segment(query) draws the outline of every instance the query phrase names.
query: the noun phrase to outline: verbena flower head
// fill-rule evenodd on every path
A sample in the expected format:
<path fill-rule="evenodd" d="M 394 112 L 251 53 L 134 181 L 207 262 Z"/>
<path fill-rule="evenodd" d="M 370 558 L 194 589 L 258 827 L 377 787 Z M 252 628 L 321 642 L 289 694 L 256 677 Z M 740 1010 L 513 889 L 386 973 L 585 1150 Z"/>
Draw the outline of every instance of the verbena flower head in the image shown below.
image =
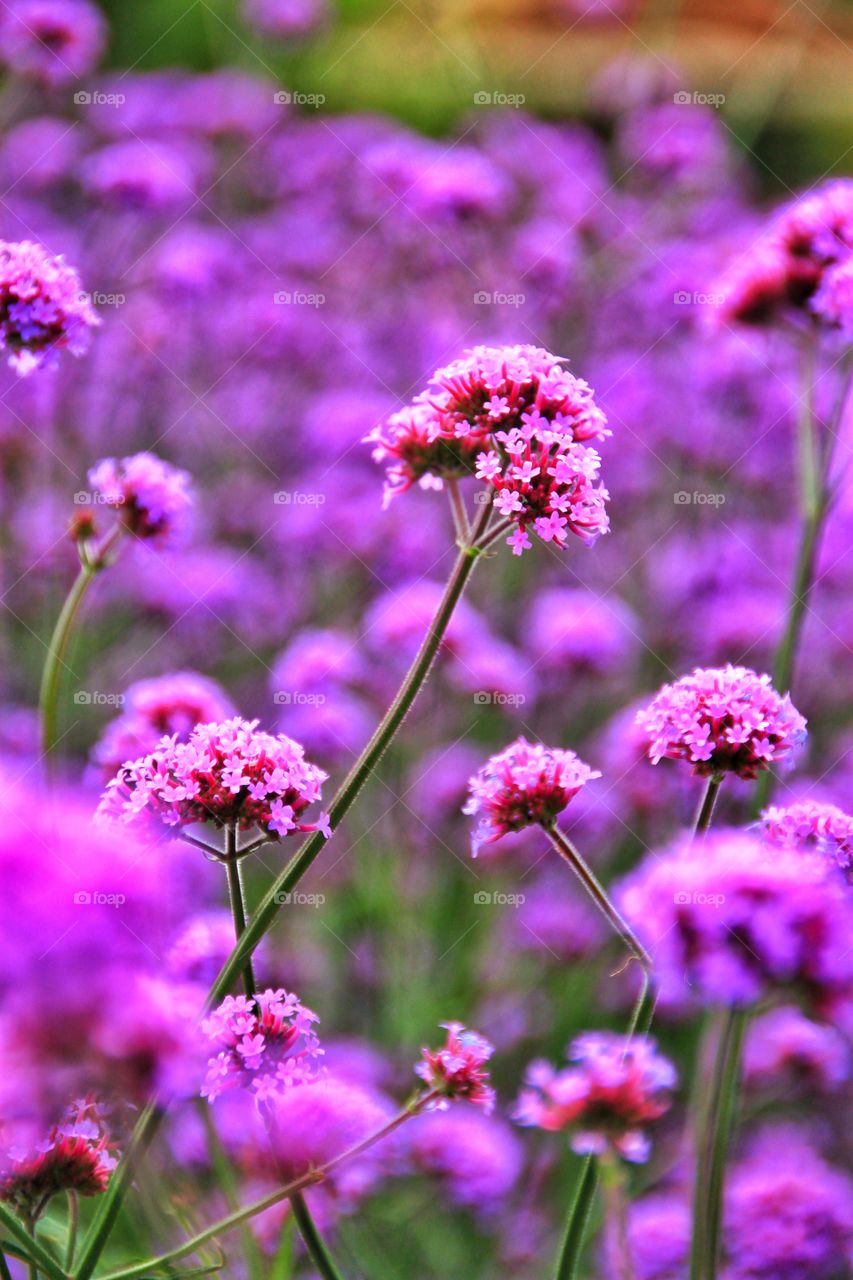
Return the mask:
<path fill-rule="evenodd" d="M 75 1104 L 64 1119 L 50 1130 L 46 1139 L 34 1147 L 22 1149 L 13 1147 L 5 1153 L 0 1168 L 0 1199 L 10 1204 L 23 1219 L 33 1224 L 41 1215 L 54 1195 L 70 1191 L 89 1197 L 105 1191 L 116 1162 L 97 1107 L 88 1099 Z"/>
<path fill-rule="evenodd" d="M 123 763 L 153 749 L 164 735 L 175 734 L 181 740 L 185 739 L 196 725 L 223 720 L 233 713 L 233 707 L 225 692 L 216 682 L 193 671 L 180 671 L 137 682 L 126 688 L 122 714 L 109 724 L 92 752 L 92 760 L 112 777 Z"/>
<path fill-rule="evenodd" d="M 5 9 L 0 25 L 0 58 L 14 74 L 30 77 L 48 86 L 56 86 L 86 75 L 95 67 L 105 44 L 106 25 L 98 8 L 87 0 L 18 0 L 15 4 Z"/>
<path fill-rule="evenodd" d="M 759 675 L 749 669 L 730 665 L 723 668 L 699 669 L 673 683 L 664 686 L 646 709 L 637 712 L 637 724 L 648 734 L 649 743 L 648 756 L 655 765 L 663 758 L 687 760 L 692 765 L 694 774 L 708 777 L 731 772 L 743 779 L 753 779 L 772 764 L 792 765 L 793 750 L 806 738 L 806 721 L 792 705 L 789 694 L 781 695 L 774 690 L 767 675 Z"/>
<path fill-rule="evenodd" d="M 301 746 L 284 735 L 273 736 L 257 729 L 258 722 L 237 717 L 223 722 L 197 726 L 183 743 L 174 735 L 163 737 L 151 753 L 124 765 L 108 786 L 97 811 L 100 818 L 131 822 L 143 814 L 152 815 L 170 827 L 182 827 L 197 823 L 211 823 L 218 828 L 230 826 L 242 831 L 254 828 L 283 837 L 295 832 L 322 830 L 328 834 L 327 816 L 320 814 L 314 823 L 301 820 L 306 809 L 321 798 L 321 788 L 328 775 L 305 758 Z"/>
<path fill-rule="evenodd" d="M 853 180 L 835 180 L 792 202 L 779 213 L 762 236 L 737 260 L 719 286 L 725 298 L 716 318 L 751 323 L 777 322 L 786 318 L 810 318 L 847 328 L 850 320 L 845 305 L 849 287 L 843 278 L 831 283 L 836 271 L 846 266 L 853 248 Z"/>
<path fill-rule="evenodd" d="M 88 296 L 83 293 L 78 273 L 59 257 L 50 254 L 42 245 L 29 241 L 0 241 L 0 350 L 6 352 L 8 362 L 20 375 L 28 375 L 42 365 L 53 361 L 58 350 L 67 350 L 74 355 L 81 355 L 88 349 L 91 329 L 100 323 Z"/>
<path fill-rule="evenodd" d="M 834 1027 L 807 1019 L 796 1006 L 785 1006 L 768 1012 L 753 1020 L 750 1026 L 744 1052 L 744 1080 L 748 1087 L 770 1089 L 774 1095 L 792 1089 L 807 1096 L 816 1090 L 832 1090 L 850 1078 L 851 1064 L 850 1048 L 841 1032 Z"/>
<path fill-rule="evenodd" d="M 430 1092 L 436 1092 L 442 1096 L 431 1105 L 443 1110 L 452 1100 L 463 1100 L 481 1107 L 488 1113 L 494 1108 L 495 1094 L 489 1082 L 489 1074 L 486 1064 L 494 1052 L 494 1047 L 482 1036 L 458 1022 L 441 1023 L 447 1031 L 446 1043 L 438 1049 L 422 1048 L 422 1059 L 415 1068 L 416 1073 L 425 1083 Z"/>
<path fill-rule="evenodd" d="M 143 452 L 121 459 L 105 458 L 89 471 L 89 481 L 102 502 L 117 509 L 120 518 L 131 534 L 141 539 L 154 541 L 159 545 L 168 545 L 179 539 L 184 530 L 192 503 L 189 487 L 190 478 L 187 472 L 172 466 L 149 452 Z"/>
<path fill-rule="evenodd" d="M 503 751 L 491 757 L 469 783 L 470 797 L 463 808 L 467 815 L 481 815 L 472 837 L 474 857 L 483 845 L 493 843 L 509 832 L 519 831 L 533 824 L 549 827 L 586 783 L 601 776 L 600 772 L 590 768 L 571 751 L 529 743 L 522 736 Z"/>
<path fill-rule="evenodd" d="M 605 1154 L 611 1149 L 632 1162 L 645 1162 L 651 1147 L 644 1128 L 670 1108 L 670 1093 L 678 1081 L 674 1065 L 658 1053 L 655 1041 L 647 1037 L 627 1037 L 613 1032 L 588 1032 L 573 1040 L 568 1049 L 569 1066 L 558 1071 L 543 1060 L 530 1064 L 514 1115 L 520 1123 L 551 1131 L 571 1131 L 571 1149 L 582 1154 Z"/>
<path fill-rule="evenodd" d="M 417 1171 L 434 1176 L 452 1204 L 484 1213 L 493 1213 L 507 1199 L 517 1182 L 523 1168 L 523 1150 L 517 1134 L 501 1119 L 470 1108 L 453 1108 L 442 1111 L 434 1111 L 417 1116 L 404 1130 L 408 1156 Z"/>
<path fill-rule="evenodd" d="M 314 34 L 328 20 L 330 11 L 328 0 L 244 0 L 243 11 L 245 19 L 259 34 L 281 40 L 299 40 Z"/>
<path fill-rule="evenodd" d="M 623 883 L 617 895 L 621 908 L 652 956 L 654 978 L 664 1001 L 678 1004 L 749 1005 L 782 991 L 793 991 L 822 1016 L 830 1017 L 849 1007 L 853 978 L 853 953 L 849 944 L 853 912 L 846 886 L 820 855 L 770 845 L 748 832 L 724 829 L 710 833 L 701 843 L 682 838 L 671 847 L 646 859 Z"/>
<path fill-rule="evenodd" d="M 604 439 L 610 431 L 588 385 L 567 371 L 560 359 L 534 346 L 475 347 L 458 360 L 434 374 L 429 387 L 412 405 L 370 434 L 377 460 L 389 462 L 386 499 L 406 490 L 415 482 L 440 487 L 443 478 L 473 473 L 491 491 L 497 513 L 516 524 L 508 541 L 516 555 L 531 545 L 527 531 L 531 529 L 543 540 L 563 549 L 572 533 L 591 543 L 609 528 L 606 490 L 597 485 L 601 458 L 588 442 Z"/>
<path fill-rule="evenodd" d="M 803 801 L 784 807 L 772 806 L 762 812 L 758 827 L 766 840 L 777 845 L 817 851 L 839 866 L 849 879 L 853 879 L 853 818 L 834 805 L 810 801 Z"/>
<path fill-rule="evenodd" d="M 289 1087 L 317 1078 L 322 1051 L 313 1025 L 320 1020 L 315 1013 L 301 1004 L 297 997 L 284 990 L 270 988 L 253 996 L 228 996 L 202 1023 L 202 1031 L 221 1049 L 209 1062 L 201 1093 L 211 1104 L 225 1091 L 239 1087 L 251 1090 L 258 1106 L 268 1103 Z"/>

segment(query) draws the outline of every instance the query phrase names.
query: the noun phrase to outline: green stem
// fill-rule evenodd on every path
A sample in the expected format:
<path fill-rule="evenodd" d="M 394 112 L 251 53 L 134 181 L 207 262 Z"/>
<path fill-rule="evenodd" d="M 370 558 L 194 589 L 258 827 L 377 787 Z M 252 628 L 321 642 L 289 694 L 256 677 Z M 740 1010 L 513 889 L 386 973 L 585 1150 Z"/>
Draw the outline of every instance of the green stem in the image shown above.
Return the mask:
<path fill-rule="evenodd" d="M 11 1274 L 5 1254 L 0 1249 L 0 1280 L 12 1280 Z"/>
<path fill-rule="evenodd" d="M 67 1195 L 68 1207 L 68 1229 L 65 1262 L 65 1270 L 70 1274 L 72 1269 L 74 1258 L 79 1221 L 79 1199 L 76 1191 L 70 1190 Z"/>
<path fill-rule="evenodd" d="M 289 1197 L 295 1220 L 309 1255 L 322 1280 L 344 1280 L 326 1246 L 318 1230 L 302 1193 L 296 1193 Z"/>
<path fill-rule="evenodd" d="M 556 1280 L 576 1280 L 584 1243 L 586 1231 L 598 1182 L 598 1172 L 594 1158 L 588 1155 L 585 1159 L 567 1222 L 566 1232 L 557 1265 Z"/>
<path fill-rule="evenodd" d="M 472 528 L 469 546 L 460 551 L 435 615 L 431 622 L 423 642 L 390 707 L 334 797 L 329 810 L 329 823 L 332 831 L 336 830 L 346 815 L 380 759 L 398 731 L 424 683 L 435 659 L 456 606 L 463 593 L 478 558 L 477 544 L 491 517 L 491 508 L 484 504 Z M 314 832 L 306 840 L 266 893 L 209 992 L 207 1005 L 211 1008 L 227 994 L 237 976 L 274 920 L 286 896 L 292 892 L 316 859 L 326 840 L 322 832 Z"/>
<path fill-rule="evenodd" d="M 726 1162 L 736 1109 L 741 1054 L 749 1014 L 740 1008 L 729 1008 L 724 1012 L 706 1107 L 700 1117 L 698 1126 L 693 1208 L 693 1229 L 690 1266 L 690 1280 L 716 1280 L 719 1255 Z"/>
<path fill-rule="evenodd" d="M 628 1227 L 625 1175 L 617 1157 L 599 1157 L 598 1161 L 604 1204 L 606 1238 L 613 1268 L 615 1280 L 634 1280 L 634 1276 Z"/>
<path fill-rule="evenodd" d="M 694 838 L 705 834 L 709 829 L 722 782 L 722 776 L 713 776 L 708 779 L 705 792 L 698 808 L 693 830 Z"/>
<path fill-rule="evenodd" d="M 211 1164 L 219 1187 L 230 1212 L 237 1212 L 240 1206 L 237 1182 L 233 1169 L 218 1134 L 212 1115 L 212 1109 L 209 1103 L 200 1099 L 198 1108 L 205 1132 Z M 255 1236 L 246 1224 L 240 1227 L 241 1243 L 251 1280 L 260 1280 L 263 1274 L 263 1262 L 259 1244 Z"/>
<path fill-rule="evenodd" d="M 615 906 L 603 886 L 585 862 L 566 834 L 556 825 L 543 827 L 553 846 L 560 855 L 571 867 L 598 908 L 633 955 L 639 962 L 647 973 L 651 970 L 652 962 L 650 956 L 637 937 L 628 923 Z"/>
<path fill-rule="evenodd" d="M 49 756 L 55 749 L 58 738 L 58 715 L 60 683 L 63 670 L 67 670 L 65 659 L 74 625 L 87 592 L 95 576 L 95 570 L 90 566 L 82 564 L 75 581 L 65 601 L 51 638 L 43 672 L 40 693 L 41 748 L 44 755 Z"/>
<path fill-rule="evenodd" d="M 227 827 L 226 832 L 226 869 L 228 881 L 230 903 L 236 938 L 238 943 L 246 928 L 245 896 L 242 879 L 241 862 L 236 856 L 237 834 L 233 827 Z M 255 979 L 251 956 L 245 959 L 242 969 L 242 977 L 247 997 L 255 996 L 256 988 Z"/>
<path fill-rule="evenodd" d="M 19 1248 L 22 1256 L 29 1262 L 54 1280 L 65 1280 L 64 1273 L 58 1263 L 40 1242 L 26 1228 L 23 1222 L 4 1203 L 0 1202 L 0 1225 L 4 1234 L 12 1239 Z"/>
<path fill-rule="evenodd" d="M 101 1280 L 131 1280 L 195 1252 L 204 1245 L 286 1199 L 290 1199 L 304 1190 L 321 1182 L 340 1165 L 355 1157 L 389 1135 L 438 1096 L 434 1091 L 418 1097 L 381 1128 L 353 1145 L 329 1161 L 301 1176 L 292 1182 L 245 1207 L 230 1214 L 168 1252 L 104 1276 Z M 74 1280 L 81 1280 L 80 1270 Z M 58 1280 L 66 1280 L 60 1273 Z"/>

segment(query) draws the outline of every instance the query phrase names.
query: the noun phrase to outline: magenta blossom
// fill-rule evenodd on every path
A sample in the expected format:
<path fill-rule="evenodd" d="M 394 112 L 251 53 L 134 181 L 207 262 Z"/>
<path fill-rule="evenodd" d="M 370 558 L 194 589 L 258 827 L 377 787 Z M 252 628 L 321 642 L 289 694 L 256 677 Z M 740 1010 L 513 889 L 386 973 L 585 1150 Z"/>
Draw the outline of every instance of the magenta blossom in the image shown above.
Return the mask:
<path fill-rule="evenodd" d="M 498 514 L 515 527 L 507 540 L 516 555 L 531 546 L 527 529 L 531 529 L 544 541 L 564 549 L 571 533 L 590 543 L 609 529 L 606 505 L 609 495 L 598 483 L 600 457 L 589 443 L 608 436 L 605 419 L 586 383 L 564 370 L 562 361 L 541 348 L 531 346 L 476 347 L 434 375 L 428 388 L 413 404 L 367 437 L 376 443 L 375 458 L 389 462 L 386 500 L 416 483 L 440 487 L 443 478 L 471 474 L 486 484 Z"/>
<path fill-rule="evenodd" d="M 416 1073 L 426 1084 L 430 1092 L 439 1094 L 440 1098 L 431 1105 L 443 1110 L 451 1100 L 463 1100 L 482 1107 L 487 1114 L 493 1110 L 496 1096 L 489 1082 L 489 1074 L 485 1065 L 493 1054 L 494 1048 L 485 1038 L 458 1022 L 441 1023 L 448 1032 L 445 1045 L 435 1051 L 424 1046 L 421 1060 L 415 1068 Z"/>
<path fill-rule="evenodd" d="M 179 539 L 184 529 L 191 506 L 189 475 L 146 451 L 123 459 L 105 458 L 89 471 L 89 479 L 99 501 L 115 508 L 128 531 L 140 539 L 156 541 L 160 545 L 168 545 Z"/>
<path fill-rule="evenodd" d="M 24 1149 L 15 1146 L 4 1154 L 0 1168 L 0 1200 L 9 1203 L 28 1224 L 35 1224 L 56 1194 L 71 1192 L 88 1197 L 104 1192 L 116 1162 L 97 1107 L 90 1099 L 76 1102 L 62 1122 L 52 1127 L 45 1141 Z"/>
<path fill-rule="evenodd" d="M 481 815 L 472 837 L 472 849 L 475 857 L 482 845 L 493 843 L 509 832 L 519 831 L 533 824 L 549 827 L 587 782 L 601 776 L 600 772 L 590 768 L 571 751 L 529 743 L 523 736 L 491 758 L 469 782 L 470 796 L 463 809 L 467 815 Z"/>
<path fill-rule="evenodd" d="M 202 1023 L 202 1029 L 220 1050 L 209 1062 L 201 1092 L 212 1104 L 225 1090 L 240 1087 L 252 1089 L 258 1106 L 272 1101 L 288 1088 L 317 1078 L 322 1051 L 313 1024 L 320 1021 L 315 1013 L 301 1004 L 296 996 L 281 989 L 268 989 L 253 996 L 228 996 Z"/>
<path fill-rule="evenodd" d="M 851 1056 L 849 1047 L 842 1033 L 834 1027 L 807 1019 L 796 1006 L 786 1006 L 769 1011 L 755 1019 L 750 1026 L 744 1054 L 744 1078 L 747 1085 L 756 1088 L 767 1088 L 776 1093 L 791 1090 L 811 1093 L 817 1090 L 833 1090 L 850 1078 Z"/>
<path fill-rule="evenodd" d="M 75 355 L 82 355 L 88 348 L 91 329 L 101 324 L 88 296 L 83 293 L 77 272 L 59 257 L 51 255 L 41 245 L 28 241 L 16 242 L 0 241 L 0 349 L 7 353 L 8 362 L 20 375 L 28 375 L 43 364 L 52 362 L 57 352 L 64 349 Z"/>
<path fill-rule="evenodd" d="M 794 750 L 806 738 L 806 721 L 793 706 L 789 696 L 775 692 L 767 675 L 759 675 L 749 669 L 730 665 L 724 668 L 698 669 L 670 685 L 665 684 L 647 708 L 637 713 L 637 723 L 649 737 L 648 755 L 654 765 L 664 758 L 688 760 L 697 775 L 711 777 L 731 772 L 743 779 L 752 779 L 775 763 L 790 766 Z"/>
<path fill-rule="evenodd" d="M 234 718 L 228 721 L 197 726 L 183 743 L 175 735 L 164 736 L 150 754 L 123 765 L 106 790 L 98 809 L 99 818 L 131 822 L 144 813 L 152 814 L 169 827 L 183 827 L 202 822 L 244 831 L 255 828 L 282 837 L 294 832 L 320 830 L 329 835 L 327 816 L 321 813 L 314 823 L 300 820 L 307 807 L 319 800 L 326 773 L 305 759 L 302 747 L 284 735 L 273 736 L 257 729 L 258 722 Z"/>
<path fill-rule="evenodd" d="M 853 880 L 853 818 L 834 805 L 808 801 L 802 801 L 786 807 L 772 806 L 762 812 L 758 826 L 765 839 L 774 844 L 819 852 L 838 865 L 849 878 Z"/>
<path fill-rule="evenodd" d="M 87 0 L 16 0 L 15 5 L 5 6 L 0 26 L 0 58 L 14 74 L 26 76 L 49 86 L 61 85 L 85 75 L 93 70 L 100 57 L 105 43 L 106 25 L 98 7 Z"/>
<path fill-rule="evenodd" d="M 588 1032 L 574 1039 L 568 1050 L 569 1066 L 559 1071 L 543 1060 L 531 1064 L 514 1113 L 518 1122 L 550 1131 L 571 1131 L 571 1148 L 580 1154 L 604 1155 L 612 1149 L 629 1161 L 643 1163 L 649 1156 L 650 1144 L 644 1128 L 665 1113 L 670 1104 L 670 1093 L 678 1081 L 674 1066 L 657 1052 L 655 1041 L 647 1037 L 630 1038 L 611 1032 Z"/>

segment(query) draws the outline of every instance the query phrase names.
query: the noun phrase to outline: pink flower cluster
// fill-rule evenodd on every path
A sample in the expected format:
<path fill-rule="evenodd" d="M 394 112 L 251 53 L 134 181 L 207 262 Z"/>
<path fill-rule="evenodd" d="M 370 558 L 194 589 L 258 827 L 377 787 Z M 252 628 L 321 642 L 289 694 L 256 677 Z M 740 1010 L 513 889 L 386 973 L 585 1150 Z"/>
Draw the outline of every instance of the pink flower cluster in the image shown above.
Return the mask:
<path fill-rule="evenodd" d="M 177 735 L 164 736 L 151 753 L 123 765 L 106 790 L 97 811 L 99 819 L 130 822 L 147 811 L 172 828 L 204 823 L 246 831 L 254 828 L 281 836 L 318 829 L 329 835 L 327 815 L 321 814 L 313 824 L 299 820 L 307 807 L 320 799 L 326 773 L 305 759 L 302 747 L 284 735 L 273 736 L 257 729 L 258 722 L 235 717 L 223 722 L 196 726 L 185 742 L 178 741 Z"/>
<path fill-rule="evenodd" d="M 806 721 L 792 705 L 789 695 L 782 696 L 773 689 L 768 675 L 759 675 L 749 669 L 730 665 L 724 668 L 698 669 L 672 684 L 663 686 L 647 709 L 637 712 L 636 723 L 648 734 L 650 759 L 656 764 L 664 757 L 690 761 L 695 774 L 708 777 L 731 772 L 744 779 L 753 779 L 773 763 L 791 764 L 791 754 L 806 736 Z"/>
<path fill-rule="evenodd" d="M 8 362 L 20 375 L 27 375 L 53 358 L 56 352 L 65 348 L 76 356 L 87 350 L 91 330 L 100 323 L 87 294 L 83 293 L 77 272 L 59 257 L 51 255 L 39 244 L 29 241 L 16 242 L 0 241 L 0 349 L 8 353 Z"/>
<path fill-rule="evenodd" d="M 601 776 L 600 772 L 587 766 L 574 752 L 530 743 L 522 736 L 501 752 L 491 757 L 469 783 L 470 796 L 462 811 L 469 815 L 481 815 L 472 837 L 472 851 L 475 857 L 482 845 L 493 843 L 509 832 L 515 832 L 534 824 L 550 826 L 587 782 Z"/>
<path fill-rule="evenodd" d="M 14 74 L 31 78 L 47 86 L 64 84 L 91 72 L 102 53 L 106 38 L 106 25 L 99 8 L 88 0 L 18 0 L 14 6 L 5 6 L 0 23 L 0 58 Z"/>
<path fill-rule="evenodd" d="M 147 451 L 120 460 L 112 458 L 102 459 L 89 473 L 89 481 L 101 501 L 116 508 L 127 530 L 140 539 L 153 540 L 162 545 L 167 545 L 179 538 L 184 529 L 192 503 L 189 487 L 190 478 L 187 472 L 174 467 Z"/>
<path fill-rule="evenodd" d="M 317 1079 L 322 1052 L 313 1024 L 319 1021 L 318 1016 L 299 1002 L 297 996 L 284 990 L 270 988 L 253 996 L 228 996 L 202 1023 L 202 1030 L 221 1050 L 209 1061 L 201 1093 L 211 1104 L 225 1091 L 240 1087 L 252 1089 L 257 1105 L 271 1102 L 287 1088 Z"/>
<path fill-rule="evenodd" d="M 98 1109 L 89 1098 L 75 1104 L 65 1119 L 51 1129 L 45 1141 L 27 1150 L 13 1149 L 5 1155 L 0 1173 L 0 1199 L 12 1205 L 26 1221 L 33 1223 L 41 1216 L 53 1196 L 71 1190 L 82 1196 L 93 1196 L 106 1190 L 110 1175 L 116 1163 Z"/>
<path fill-rule="evenodd" d="M 820 852 L 837 864 L 849 877 L 853 879 L 853 818 L 834 805 L 804 801 L 785 807 L 772 806 L 763 812 L 758 825 L 765 839 L 775 844 Z"/>
<path fill-rule="evenodd" d="M 452 1100 L 463 1100 L 482 1107 L 488 1114 L 494 1108 L 495 1094 L 489 1083 L 489 1074 L 485 1065 L 494 1052 L 493 1046 L 482 1036 L 458 1022 L 441 1023 L 448 1032 L 445 1045 L 435 1050 L 426 1047 L 422 1048 L 422 1057 L 415 1069 L 430 1091 L 441 1095 L 434 1105 L 442 1110 Z"/>
<path fill-rule="evenodd" d="M 655 1041 L 648 1037 L 628 1038 L 613 1032 L 588 1032 L 576 1038 L 568 1048 L 569 1066 L 559 1071 L 543 1060 L 531 1063 L 514 1112 L 518 1122 L 550 1131 L 572 1130 L 571 1145 L 576 1153 L 602 1155 L 612 1149 L 631 1162 L 645 1162 L 651 1146 L 643 1128 L 666 1112 L 670 1104 L 670 1092 L 678 1082 L 674 1066 L 657 1052 Z"/>
<path fill-rule="evenodd" d="M 608 436 L 605 419 L 586 383 L 569 373 L 558 358 L 534 346 L 479 347 L 434 374 L 427 391 L 366 438 L 376 444 L 374 458 L 387 464 L 386 501 L 418 482 L 427 487 L 440 487 L 443 477 L 474 475 L 491 489 L 496 511 L 516 525 L 508 541 L 515 555 L 530 547 L 529 527 L 543 540 L 563 549 L 572 533 L 591 543 L 609 528 L 606 490 L 597 484 L 601 459 L 589 443 Z"/>
<path fill-rule="evenodd" d="M 831 327 L 840 327 L 848 336 L 853 330 L 850 278 L 853 243 L 853 181 L 835 180 L 789 204 L 750 249 L 734 265 L 720 287 L 726 299 L 717 319 L 757 323 L 808 314 Z"/>

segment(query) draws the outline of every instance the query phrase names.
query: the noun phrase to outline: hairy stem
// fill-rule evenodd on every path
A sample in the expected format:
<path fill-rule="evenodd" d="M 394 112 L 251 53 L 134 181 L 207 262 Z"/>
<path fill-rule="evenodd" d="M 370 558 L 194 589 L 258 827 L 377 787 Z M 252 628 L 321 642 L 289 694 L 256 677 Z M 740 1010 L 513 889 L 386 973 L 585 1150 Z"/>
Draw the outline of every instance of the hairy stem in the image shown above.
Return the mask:
<path fill-rule="evenodd" d="M 326 1246 L 309 1210 L 302 1192 L 291 1195 L 290 1201 L 296 1223 L 310 1257 L 320 1277 L 324 1280 L 344 1280 Z"/>
<path fill-rule="evenodd" d="M 722 776 L 712 776 L 708 780 L 704 794 L 697 811 L 693 829 L 694 838 L 704 835 L 708 830 L 710 826 L 722 782 Z"/>
<path fill-rule="evenodd" d="M 238 943 L 246 928 L 245 898 L 242 877 L 241 862 L 236 858 L 237 836 L 235 828 L 229 826 L 226 830 L 226 858 L 225 862 L 228 881 L 230 903 L 236 938 Z M 253 997 L 256 991 L 255 979 L 251 956 L 247 956 L 242 968 L 242 977 L 247 997 Z"/>
<path fill-rule="evenodd" d="M 595 1160 L 592 1156 L 587 1156 L 584 1161 L 574 1198 L 568 1216 L 566 1230 L 557 1265 L 556 1280 L 576 1280 L 584 1243 L 586 1231 L 598 1182 L 598 1172 Z"/>

